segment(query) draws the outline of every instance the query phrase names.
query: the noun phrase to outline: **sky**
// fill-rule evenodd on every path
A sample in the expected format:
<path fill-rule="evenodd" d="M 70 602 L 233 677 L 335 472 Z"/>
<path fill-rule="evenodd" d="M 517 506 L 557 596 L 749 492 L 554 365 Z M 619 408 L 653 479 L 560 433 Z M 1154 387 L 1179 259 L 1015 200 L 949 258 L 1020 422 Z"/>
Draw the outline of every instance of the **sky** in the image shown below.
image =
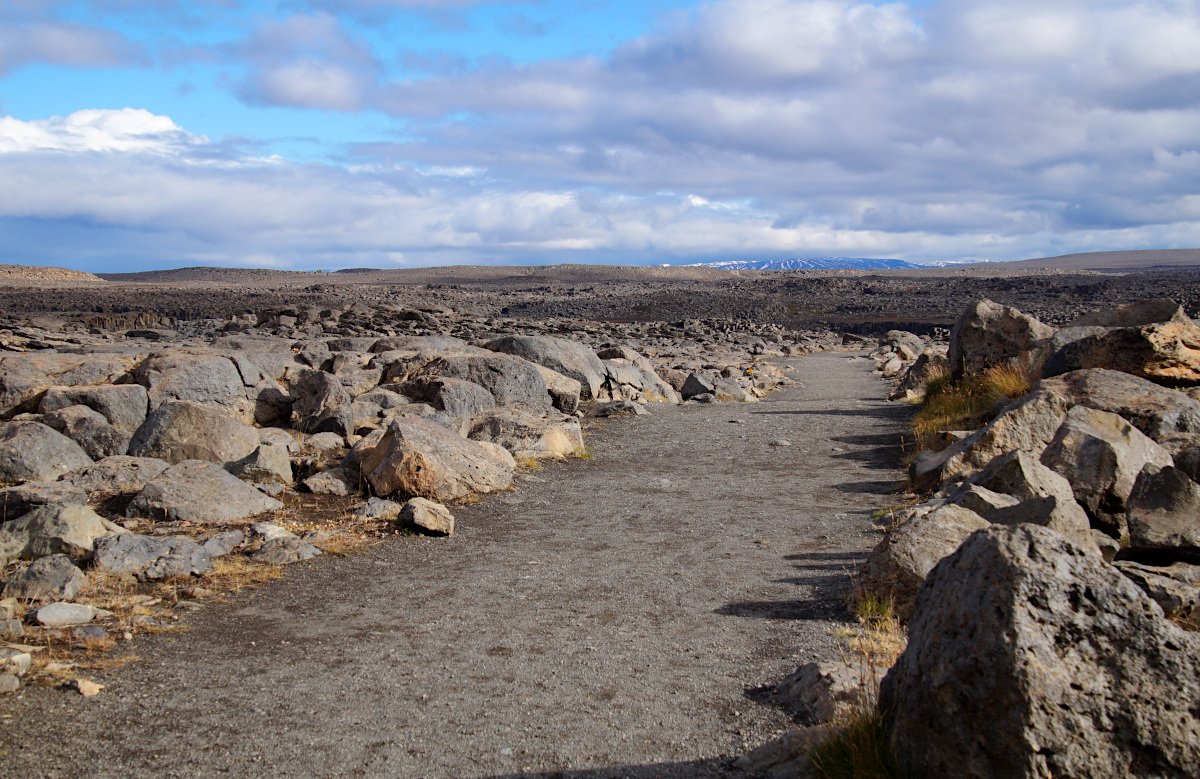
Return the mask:
<path fill-rule="evenodd" d="M 1012 260 L 1084 251 L 1200 247 L 1200 0 L 969 0 L 887 3 L 775 0 L 0 0 L 0 263 L 51 265 L 100 272 L 206 265 L 315 269 L 578 262 L 644 264 L 831 256 L 940 260 Z"/>

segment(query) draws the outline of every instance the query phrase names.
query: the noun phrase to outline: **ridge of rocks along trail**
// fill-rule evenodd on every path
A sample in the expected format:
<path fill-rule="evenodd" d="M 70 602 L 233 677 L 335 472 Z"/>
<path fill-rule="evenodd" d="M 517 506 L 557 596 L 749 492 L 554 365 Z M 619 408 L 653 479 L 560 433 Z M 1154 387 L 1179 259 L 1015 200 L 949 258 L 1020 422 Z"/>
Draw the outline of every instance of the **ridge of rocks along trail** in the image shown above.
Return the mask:
<path fill-rule="evenodd" d="M 799 382 L 755 403 L 656 405 L 650 415 L 600 422 L 589 438 L 592 460 L 551 463 L 520 478 L 516 489 L 457 510 L 458 529 L 452 538 L 400 537 L 361 554 L 310 563 L 230 604 L 210 606 L 192 617 L 189 631 L 146 639 L 135 647 L 145 662 L 101 674 L 106 692 L 86 701 L 49 688 L 27 689 L 11 704 L 0 766 L 43 775 L 198 776 L 219 772 L 279 776 L 566 777 L 740 776 L 728 759 L 766 741 L 791 723 L 786 713 L 762 693 L 804 662 L 841 656 L 831 630 L 843 621 L 847 575 L 877 540 L 870 517 L 899 479 L 900 428 L 912 408 L 884 401 L 888 387 L 871 376 L 872 361 L 844 353 L 822 353 L 791 361 Z"/>

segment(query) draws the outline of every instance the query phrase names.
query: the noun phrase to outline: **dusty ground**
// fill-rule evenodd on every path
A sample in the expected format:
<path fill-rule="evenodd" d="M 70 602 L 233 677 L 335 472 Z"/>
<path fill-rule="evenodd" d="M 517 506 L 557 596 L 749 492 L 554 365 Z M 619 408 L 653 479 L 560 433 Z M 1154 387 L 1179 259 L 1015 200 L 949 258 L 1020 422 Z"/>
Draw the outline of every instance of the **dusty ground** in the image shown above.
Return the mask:
<path fill-rule="evenodd" d="M 232 605 L 210 605 L 188 620 L 191 630 L 137 640 L 132 648 L 145 662 L 94 677 L 108 688 L 90 700 L 60 689 L 27 689 L 0 701 L 0 774 L 12 776 L 109 776 L 666 777 L 738 776 L 727 759 L 765 741 L 788 724 L 788 715 L 764 690 L 805 661 L 839 656 L 839 643 L 830 631 L 846 619 L 842 603 L 848 571 L 875 542 L 870 513 L 891 500 L 902 424 L 912 407 L 883 402 L 888 387 L 870 375 L 871 361 L 844 354 L 818 354 L 792 362 L 802 383 L 758 403 L 655 407 L 651 416 L 609 421 L 589 438 L 593 459 L 550 465 L 523 478 L 518 489 L 457 511 L 460 531 L 450 539 L 399 536 L 360 555 L 297 565 L 286 576 Z"/>

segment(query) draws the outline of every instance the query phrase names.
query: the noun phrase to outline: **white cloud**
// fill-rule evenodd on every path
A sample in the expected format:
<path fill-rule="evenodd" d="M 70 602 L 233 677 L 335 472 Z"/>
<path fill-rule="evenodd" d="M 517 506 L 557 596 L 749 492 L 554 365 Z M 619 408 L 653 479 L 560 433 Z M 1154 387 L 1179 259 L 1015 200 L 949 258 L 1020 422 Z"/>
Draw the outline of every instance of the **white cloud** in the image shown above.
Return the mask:
<path fill-rule="evenodd" d="M 109 152 L 114 151 L 164 154 L 171 153 L 207 141 L 203 137 L 191 135 L 178 126 L 168 117 L 155 115 L 143 109 L 126 108 L 119 110 L 81 110 L 67 116 L 26 122 L 9 117 L 0 117 L 0 153 L 13 153 L 43 151 L 74 152 Z"/>

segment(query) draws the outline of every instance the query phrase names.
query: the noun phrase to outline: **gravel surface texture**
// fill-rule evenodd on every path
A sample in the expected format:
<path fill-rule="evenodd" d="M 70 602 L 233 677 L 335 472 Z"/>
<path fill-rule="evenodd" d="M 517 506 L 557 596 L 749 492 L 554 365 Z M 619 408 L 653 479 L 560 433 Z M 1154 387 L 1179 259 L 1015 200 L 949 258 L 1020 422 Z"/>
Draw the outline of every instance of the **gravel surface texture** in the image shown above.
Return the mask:
<path fill-rule="evenodd" d="M 520 478 L 517 489 L 456 510 L 459 531 L 449 539 L 399 536 L 360 555 L 296 564 L 285 577 L 231 604 L 213 604 L 184 619 L 190 630 L 138 640 L 131 648 L 145 661 L 93 677 L 108 688 L 92 699 L 62 689 L 26 689 L 0 701 L 0 775 L 121 777 L 300 776 L 445 777 L 739 777 L 729 759 L 767 740 L 790 724 L 768 689 L 803 662 L 841 656 L 831 630 L 846 619 L 843 603 L 849 572 L 875 543 L 870 512 L 894 500 L 887 492 L 899 479 L 901 428 L 912 407 L 884 401 L 888 386 L 871 375 L 872 362 L 858 355 L 825 352 L 790 362 L 800 383 L 753 404 L 654 406 L 651 415 L 606 421 L 588 437 L 592 459 L 549 464 Z"/>

